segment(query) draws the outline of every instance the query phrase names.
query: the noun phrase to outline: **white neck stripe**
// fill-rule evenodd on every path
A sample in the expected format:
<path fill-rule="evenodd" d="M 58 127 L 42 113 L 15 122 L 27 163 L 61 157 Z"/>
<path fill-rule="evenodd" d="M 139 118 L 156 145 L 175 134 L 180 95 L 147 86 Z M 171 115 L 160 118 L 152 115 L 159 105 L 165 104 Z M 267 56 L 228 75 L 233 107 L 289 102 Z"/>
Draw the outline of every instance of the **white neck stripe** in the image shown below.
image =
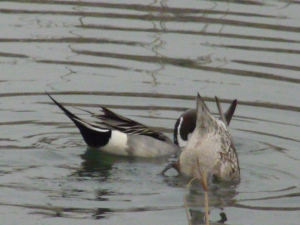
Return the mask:
<path fill-rule="evenodd" d="M 181 138 L 180 131 L 183 121 L 183 117 L 180 117 L 180 121 L 178 126 L 177 129 L 177 138 L 178 144 L 180 148 L 185 147 L 185 146 L 187 142 L 188 141 L 185 141 Z"/>

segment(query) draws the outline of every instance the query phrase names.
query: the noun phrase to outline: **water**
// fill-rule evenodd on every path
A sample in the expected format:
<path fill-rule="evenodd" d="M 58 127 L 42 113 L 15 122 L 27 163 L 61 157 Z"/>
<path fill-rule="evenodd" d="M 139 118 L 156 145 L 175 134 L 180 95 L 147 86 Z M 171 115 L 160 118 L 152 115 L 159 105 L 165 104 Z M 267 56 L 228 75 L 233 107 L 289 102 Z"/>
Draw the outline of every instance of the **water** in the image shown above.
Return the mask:
<path fill-rule="evenodd" d="M 188 224 L 184 198 L 193 224 L 201 224 L 204 210 L 204 196 L 201 188 L 196 182 L 187 190 L 187 180 L 177 176 L 173 170 L 165 177 L 157 175 L 168 162 L 168 158 L 150 159 L 130 159 L 111 156 L 88 150 L 78 130 L 45 94 L 46 90 L 73 112 L 85 118 L 89 116 L 75 107 L 97 112 L 102 104 L 120 114 L 160 130 L 171 137 L 175 121 L 184 109 L 195 107 L 195 93 L 200 92 L 213 112 L 218 113 L 213 99 L 216 94 L 222 101 L 223 108 L 227 108 L 230 101 L 237 98 L 239 103 L 230 128 L 239 155 L 241 170 L 241 182 L 237 184 L 223 184 L 212 186 L 209 192 L 210 215 L 211 223 L 221 220 L 220 212 L 228 218 L 226 224 L 299 224 L 300 199 L 299 168 L 299 128 L 300 124 L 299 71 L 300 36 L 299 17 L 300 4 L 296 1 L 127 1 L 34 1 L 10 0 L 0 2 L 0 67 L 0 123 L 1 127 L 0 168 L 0 220 L 1 224 L 175 224 Z"/>

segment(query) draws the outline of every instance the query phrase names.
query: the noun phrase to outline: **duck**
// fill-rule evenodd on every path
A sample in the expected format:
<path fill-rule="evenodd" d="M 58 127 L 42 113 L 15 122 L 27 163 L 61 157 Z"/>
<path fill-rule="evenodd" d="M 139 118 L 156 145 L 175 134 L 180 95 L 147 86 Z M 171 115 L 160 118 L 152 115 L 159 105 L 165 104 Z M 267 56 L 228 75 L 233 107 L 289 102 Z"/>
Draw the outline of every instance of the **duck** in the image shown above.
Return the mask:
<path fill-rule="evenodd" d="M 175 144 L 179 146 L 182 150 L 186 145 L 189 137 L 195 129 L 197 118 L 197 109 L 187 109 L 186 111 L 182 113 L 175 123 L 174 130 L 173 135 L 174 133 L 173 139 Z M 227 110 L 224 114 L 226 121 L 227 126 L 229 126 L 237 105 L 237 99 L 234 99 Z M 218 119 L 221 120 L 221 118 Z"/>
<path fill-rule="evenodd" d="M 162 133 L 148 127 L 140 123 L 120 115 L 102 106 L 99 107 L 103 114 L 94 114 L 89 112 L 92 116 L 97 119 L 97 122 L 89 122 L 80 118 L 69 111 L 58 102 L 48 93 L 46 93 L 49 97 L 69 118 L 78 128 L 87 146 L 92 149 L 96 149 L 114 155 L 122 156 L 149 157 L 156 157 L 175 154 L 179 152 L 180 150 L 179 146 L 175 144 L 172 140 Z"/>
<path fill-rule="evenodd" d="M 174 141 L 173 141 L 165 135 L 140 123 L 120 115 L 102 106 L 99 107 L 103 114 L 95 114 L 85 110 L 83 111 L 90 113 L 92 117 L 96 118 L 97 122 L 92 123 L 82 119 L 72 113 L 55 100 L 49 93 L 46 93 L 49 97 L 69 118 L 78 128 L 85 142 L 89 148 L 96 149 L 110 154 L 122 156 L 151 157 L 156 157 L 175 154 L 179 154 L 182 148 L 184 148 L 189 134 L 193 132 L 196 124 L 196 109 L 187 109 L 177 120 L 174 129 Z M 224 116 L 230 121 L 234 112 L 236 100 L 234 100 Z"/>
<path fill-rule="evenodd" d="M 167 165 L 161 174 L 163 174 L 172 167 L 177 170 L 179 174 L 190 177 L 201 177 L 201 172 L 206 171 L 209 176 L 219 180 L 231 180 L 240 178 L 240 170 L 238 156 L 231 136 L 228 130 L 228 127 L 238 101 L 235 100 L 230 107 L 224 116 L 219 99 L 215 97 L 218 110 L 220 115 L 220 119 L 216 119 L 211 113 L 199 93 L 197 94 L 196 114 L 196 121 L 194 130 L 187 141 L 186 145 L 180 154 L 178 160 Z"/>

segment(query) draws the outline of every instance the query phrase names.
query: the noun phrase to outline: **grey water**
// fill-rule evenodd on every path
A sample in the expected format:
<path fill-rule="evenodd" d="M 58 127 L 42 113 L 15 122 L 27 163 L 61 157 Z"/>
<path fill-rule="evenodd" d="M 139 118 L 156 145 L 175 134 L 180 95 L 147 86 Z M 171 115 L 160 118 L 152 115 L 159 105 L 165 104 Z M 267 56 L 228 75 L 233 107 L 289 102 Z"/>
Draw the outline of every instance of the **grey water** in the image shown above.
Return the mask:
<path fill-rule="evenodd" d="M 84 118 L 89 118 L 88 114 L 78 108 L 98 113 L 100 104 L 118 113 L 163 132 L 171 138 L 175 121 L 185 109 L 195 107 L 196 92 L 200 93 L 212 111 L 217 114 L 214 96 L 219 96 L 224 109 L 232 99 L 238 99 L 238 105 L 230 127 L 239 157 L 241 169 L 241 181 L 236 184 L 220 184 L 209 189 L 210 224 L 299 224 L 300 212 L 300 181 L 299 177 L 300 153 L 300 66 L 300 2 L 291 0 L 283 1 L 217 1 L 186 0 L 136 1 L 55 0 L 51 1 L 23 0 L 0 1 L 0 216 L 0 224 L 174 224 L 188 224 L 190 219 L 192 224 L 203 224 L 204 196 L 202 188 L 195 183 L 187 189 L 188 181 L 170 170 L 166 177 L 157 175 L 168 163 L 169 157 L 154 159 L 130 159 L 108 155 L 88 149 L 76 127 L 51 101 L 44 93 L 48 92 L 72 112 Z"/>

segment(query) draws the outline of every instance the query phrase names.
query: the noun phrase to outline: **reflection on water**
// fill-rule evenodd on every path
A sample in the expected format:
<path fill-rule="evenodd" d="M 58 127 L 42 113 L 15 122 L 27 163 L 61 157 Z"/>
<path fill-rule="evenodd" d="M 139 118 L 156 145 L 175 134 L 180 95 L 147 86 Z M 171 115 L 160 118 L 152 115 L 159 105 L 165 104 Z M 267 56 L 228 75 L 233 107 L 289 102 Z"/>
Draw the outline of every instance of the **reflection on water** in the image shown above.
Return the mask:
<path fill-rule="evenodd" d="M 94 177 L 103 178 L 103 180 L 106 180 L 110 174 L 113 164 L 115 160 L 115 157 L 110 155 L 106 155 L 96 150 L 88 149 L 85 153 L 81 155 L 81 157 L 83 161 L 81 165 L 81 169 L 82 170 L 78 171 L 78 176 L 83 177 Z"/>
<path fill-rule="evenodd" d="M 82 220 L 97 224 L 120 224 L 153 224 L 153 217 L 156 224 L 188 224 L 183 198 L 185 197 L 192 224 L 203 224 L 204 198 L 202 188 L 195 182 L 187 191 L 186 184 L 190 181 L 179 176 L 171 170 L 166 178 L 158 175 L 171 158 L 148 159 L 124 158 L 107 155 L 87 148 L 77 129 L 49 100 L 45 93 L 49 92 L 78 115 L 89 118 L 80 108 L 97 113 L 101 104 L 125 116 L 161 131 L 171 137 L 175 121 L 184 109 L 195 107 L 195 95 L 199 91 L 213 112 L 217 112 L 213 98 L 216 94 L 225 106 L 233 99 L 238 98 L 238 106 L 231 125 L 231 131 L 239 156 L 241 168 L 241 182 L 237 184 L 214 183 L 209 189 L 210 218 L 213 224 L 297 224 L 299 213 L 299 173 L 299 132 L 300 122 L 299 75 L 300 29 L 298 21 L 300 6 L 296 1 L 187 1 L 168 0 L 141 2 L 133 1 L 62 1 L 10 0 L 0 2 L 0 22 L 2 29 L 0 37 L 0 63 L 1 67 L 0 86 L 1 149 L 0 160 L 0 211 L 4 213 L 3 224 L 30 224 L 34 223 L 55 224 L 82 224 Z"/>

